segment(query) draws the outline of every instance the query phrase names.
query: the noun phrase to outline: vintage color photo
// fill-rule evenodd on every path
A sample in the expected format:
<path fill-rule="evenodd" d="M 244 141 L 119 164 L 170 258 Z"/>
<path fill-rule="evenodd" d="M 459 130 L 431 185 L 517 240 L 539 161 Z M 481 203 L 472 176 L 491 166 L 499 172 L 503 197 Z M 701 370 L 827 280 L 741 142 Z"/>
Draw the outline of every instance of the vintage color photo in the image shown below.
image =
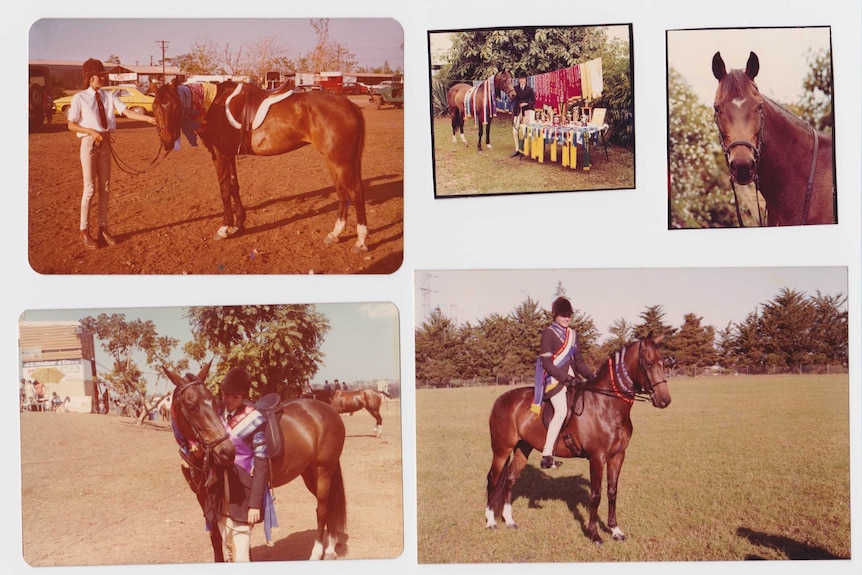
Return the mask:
<path fill-rule="evenodd" d="M 521 193 L 619 189 L 635 187 L 634 89 L 630 24 L 595 26 L 498 28 L 430 31 L 428 35 L 432 113 L 431 121 L 435 198 Z"/>
<path fill-rule="evenodd" d="M 416 271 L 415 337 L 418 560 L 424 564 L 553 562 L 574 563 L 830 560 L 850 560 L 850 403 L 848 309 L 848 270 L 844 267 L 778 267 L 769 268 L 615 269 Z M 458 449 L 440 449 L 442 439 Z"/>
<path fill-rule="evenodd" d="M 314 559 L 392 559 L 402 554 L 404 542 L 402 493 L 401 390 L 398 311 L 393 303 L 342 303 L 338 304 L 165 308 L 27 310 L 19 319 L 22 553 L 30 567 L 191 563 L 222 561 L 294 561 Z"/>
<path fill-rule="evenodd" d="M 671 30 L 667 32 L 669 189 L 669 229 L 695 228 L 777 226 L 838 223 L 838 209 L 833 142 L 833 72 L 830 27 L 801 27 L 797 28 L 770 28 Z"/>
<path fill-rule="evenodd" d="M 30 28 L 29 238 L 29 263 L 38 274 L 387 274 L 399 269 L 403 258 L 404 75 L 403 29 L 394 19 L 41 19 Z"/>

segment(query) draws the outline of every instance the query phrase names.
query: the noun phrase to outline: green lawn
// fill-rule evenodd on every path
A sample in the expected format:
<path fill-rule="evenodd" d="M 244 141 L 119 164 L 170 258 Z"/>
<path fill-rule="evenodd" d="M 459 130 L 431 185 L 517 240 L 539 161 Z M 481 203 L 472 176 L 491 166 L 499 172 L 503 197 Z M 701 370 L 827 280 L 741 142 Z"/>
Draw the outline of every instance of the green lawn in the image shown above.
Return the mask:
<path fill-rule="evenodd" d="M 540 164 L 536 160 L 511 158 L 514 148 L 510 117 L 503 116 L 493 120 L 491 126 L 492 149 L 486 149 L 481 153 L 476 152 L 478 130 L 469 118 L 465 124 L 465 134 L 469 144 L 453 143 L 450 118 L 437 118 L 433 119 L 434 137 L 434 150 L 435 188 L 437 197 L 467 195 L 584 190 L 631 189 L 635 184 L 634 154 L 629 150 L 615 146 L 608 146 L 608 158 L 601 145 L 592 147 L 592 164 L 589 171 L 571 169 L 562 167 L 560 159 L 551 164 L 549 151 L 544 163 Z"/>
<path fill-rule="evenodd" d="M 417 390 L 418 556 L 420 563 L 516 562 L 649 561 L 729 561 L 753 559 L 850 559 L 849 392 L 847 375 L 673 378 L 670 382 L 673 404 L 664 410 L 636 403 L 632 412 L 634 432 L 619 483 L 618 516 L 627 541 L 612 542 L 606 529 L 606 492 L 600 508 L 600 529 L 606 543 L 594 547 L 582 533 L 588 517 L 589 473 L 586 459 L 569 459 L 560 470 L 549 472 L 540 469 L 535 451 L 515 488 L 514 515 L 520 529 L 484 529 L 485 480 L 491 460 L 487 420 L 493 401 L 509 387 Z"/>

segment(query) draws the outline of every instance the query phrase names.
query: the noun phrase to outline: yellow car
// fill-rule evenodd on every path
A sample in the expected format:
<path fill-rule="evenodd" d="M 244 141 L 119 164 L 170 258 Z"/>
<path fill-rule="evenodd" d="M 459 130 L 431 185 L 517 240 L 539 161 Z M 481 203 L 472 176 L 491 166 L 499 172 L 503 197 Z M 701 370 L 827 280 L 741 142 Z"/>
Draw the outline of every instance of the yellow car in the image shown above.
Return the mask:
<path fill-rule="evenodd" d="M 154 98 L 143 93 L 135 86 L 119 85 L 121 86 L 106 86 L 100 89 L 114 92 L 125 105 L 133 111 L 143 114 L 152 114 Z M 61 113 L 65 116 L 71 104 L 72 96 L 66 96 L 54 100 L 54 112 Z M 118 115 L 115 110 L 115 115 L 120 116 Z"/>

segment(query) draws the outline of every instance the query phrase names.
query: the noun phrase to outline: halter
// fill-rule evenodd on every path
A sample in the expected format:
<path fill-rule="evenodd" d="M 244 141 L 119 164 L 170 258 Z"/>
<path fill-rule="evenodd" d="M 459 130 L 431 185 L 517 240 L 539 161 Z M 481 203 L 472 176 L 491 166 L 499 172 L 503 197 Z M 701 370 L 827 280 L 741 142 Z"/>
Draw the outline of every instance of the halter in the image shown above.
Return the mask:
<path fill-rule="evenodd" d="M 172 426 L 176 441 L 181 446 L 180 453 L 182 459 L 193 468 L 201 472 L 201 478 L 197 486 L 197 492 L 204 487 L 209 475 L 211 467 L 211 456 L 215 447 L 230 437 L 226 431 L 216 439 L 209 441 L 203 440 L 201 431 L 190 416 L 182 401 L 182 394 L 194 385 L 205 386 L 203 382 L 196 379 L 187 379 L 187 382 L 175 390 L 171 406 L 172 412 Z M 198 445 L 203 447 L 204 452 L 203 461 L 199 464 L 191 458 L 185 448 L 189 442 L 179 429 L 176 423 L 176 409 L 179 409 L 185 420 L 191 428 L 194 436 L 193 441 Z"/>

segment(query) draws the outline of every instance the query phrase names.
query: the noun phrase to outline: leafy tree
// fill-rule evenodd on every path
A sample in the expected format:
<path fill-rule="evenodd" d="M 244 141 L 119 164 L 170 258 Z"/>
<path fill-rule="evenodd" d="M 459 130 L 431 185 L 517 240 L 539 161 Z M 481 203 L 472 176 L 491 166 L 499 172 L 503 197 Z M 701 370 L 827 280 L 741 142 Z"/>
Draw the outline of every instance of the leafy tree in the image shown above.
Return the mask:
<path fill-rule="evenodd" d="M 508 316 L 510 325 L 506 335 L 506 354 L 508 358 L 507 363 L 510 370 L 517 366 L 522 366 L 521 370 L 507 373 L 506 375 L 523 375 L 533 371 L 540 347 L 542 331 L 549 322 L 549 313 L 541 309 L 537 301 L 528 296 Z"/>
<path fill-rule="evenodd" d="M 733 366 L 734 362 L 734 343 L 735 334 L 731 321 L 722 329 L 716 333 L 716 358 L 719 365 L 723 368 L 729 368 Z"/>
<path fill-rule="evenodd" d="M 208 39 L 196 39 L 192 44 L 190 52 L 170 58 L 172 64 L 189 74 L 213 74 L 220 71 L 219 56 L 219 47 L 216 43 Z"/>
<path fill-rule="evenodd" d="M 726 175 L 723 156 L 714 124 L 712 110 L 701 104 L 688 82 L 671 66 L 668 71 L 668 137 L 670 228 L 731 227 L 737 225 L 733 194 Z M 743 203 L 742 208 L 744 217 L 754 213 Z"/>
<path fill-rule="evenodd" d="M 823 359 L 811 357 L 817 346 L 813 337 L 816 312 L 814 305 L 801 292 L 784 287 L 775 298 L 763 306 L 762 319 L 762 334 L 767 361 L 771 365 L 789 367 Z"/>
<path fill-rule="evenodd" d="M 833 119 L 832 96 L 833 95 L 832 64 L 830 51 L 826 49 L 815 52 L 809 49 L 807 55 L 809 69 L 803 83 L 804 93 L 794 105 L 789 107 L 795 113 L 818 129 L 828 133 L 832 133 Z"/>
<path fill-rule="evenodd" d="M 601 345 L 601 354 L 602 358 L 609 357 L 616 351 L 623 347 L 635 337 L 635 326 L 622 317 L 615 320 L 608 328 L 610 335 Z"/>
<path fill-rule="evenodd" d="M 815 324 L 813 328 L 813 336 L 818 348 L 818 353 L 825 361 L 839 363 L 846 366 L 848 360 L 849 338 L 848 312 L 846 307 L 847 299 L 845 294 L 825 295 L 818 292 L 811 299 L 815 312 Z"/>
<path fill-rule="evenodd" d="M 738 368 L 747 372 L 751 371 L 756 372 L 762 370 L 765 364 L 765 358 L 764 341 L 762 337 L 762 321 L 760 313 L 756 310 L 749 313 L 744 321 L 734 326 L 736 333 L 733 349 L 733 354 Z"/>
<path fill-rule="evenodd" d="M 259 397 L 274 392 L 286 397 L 298 395 L 317 372 L 323 357 L 320 347 L 330 327 L 328 318 L 316 310 L 314 305 L 261 305 L 210 307 L 191 307 L 186 315 L 189 320 L 194 341 L 184 349 L 195 360 L 203 361 L 209 352 L 219 357 L 214 381 L 219 381 L 231 367 L 245 367 L 253 377 L 252 397 Z"/>
<path fill-rule="evenodd" d="M 172 362 L 169 357 L 172 351 L 180 343 L 177 339 L 165 336 L 159 336 L 152 321 L 133 320 L 129 322 L 123 313 L 109 314 L 102 313 L 96 317 L 88 316 L 80 320 L 81 326 L 101 341 L 102 348 L 113 360 L 112 371 L 102 376 L 114 390 L 122 402 L 133 406 L 137 414 L 138 424 L 142 425 L 148 413 L 163 396 L 147 398 L 147 380 L 134 357 L 143 352 L 147 364 L 161 377 L 161 367 L 166 366 L 172 369 L 179 370 L 187 368 L 187 361 Z"/>
<path fill-rule="evenodd" d="M 261 85 L 265 84 L 266 73 L 270 71 L 280 71 L 284 72 L 294 67 L 293 63 L 286 55 L 286 49 L 280 45 L 279 39 L 269 36 L 264 36 L 246 46 L 246 55 L 245 68 L 249 76 L 255 79 Z"/>

